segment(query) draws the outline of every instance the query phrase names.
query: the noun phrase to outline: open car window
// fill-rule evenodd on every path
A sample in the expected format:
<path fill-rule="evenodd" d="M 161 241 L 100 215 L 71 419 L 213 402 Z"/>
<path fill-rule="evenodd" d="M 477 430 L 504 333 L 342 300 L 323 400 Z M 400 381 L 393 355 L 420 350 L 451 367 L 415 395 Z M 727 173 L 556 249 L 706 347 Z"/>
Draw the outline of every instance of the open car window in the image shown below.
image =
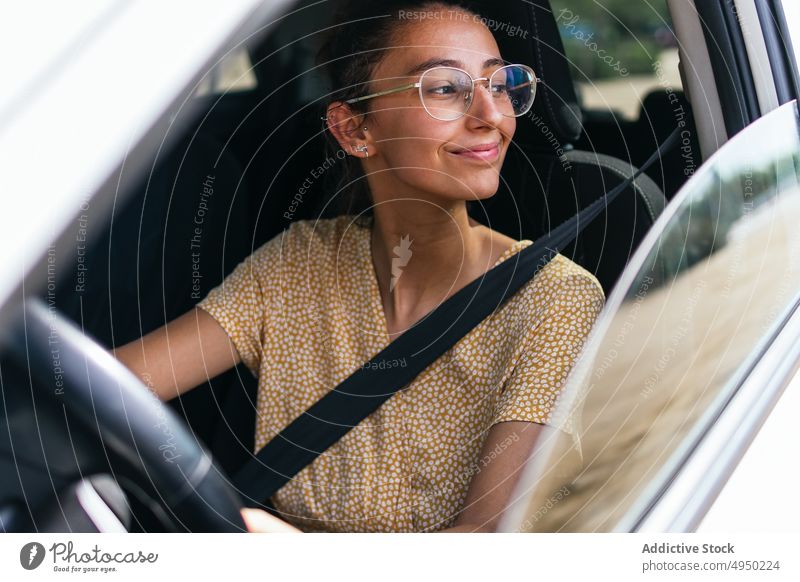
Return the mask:
<path fill-rule="evenodd" d="M 658 0 L 642 3 L 633 3 L 621 0 L 600 4 L 590 0 L 554 0 L 551 5 L 564 45 L 565 53 L 570 62 L 574 81 L 584 109 L 592 111 L 611 112 L 622 120 L 635 120 L 640 114 L 643 102 L 648 94 L 668 88 L 676 91 L 682 89 L 678 66 L 679 58 L 677 41 L 673 33 L 666 0 Z"/>
<path fill-rule="evenodd" d="M 800 188 L 797 183 L 800 158 L 796 103 L 792 102 L 763 117 L 729 142 L 690 180 L 650 233 L 613 292 L 579 363 L 569 380 L 559 413 L 571 416 L 577 428 L 573 436 L 554 431 L 533 458 L 515 496 L 516 502 L 503 528 L 530 531 L 631 531 L 645 516 L 774 341 L 800 300 Z"/>
<path fill-rule="evenodd" d="M 250 54 L 246 47 L 241 46 L 227 53 L 199 82 L 194 96 L 199 97 L 210 95 L 221 95 L 227 93 L 250 91 L 257 87 L 257 81 Z"/>

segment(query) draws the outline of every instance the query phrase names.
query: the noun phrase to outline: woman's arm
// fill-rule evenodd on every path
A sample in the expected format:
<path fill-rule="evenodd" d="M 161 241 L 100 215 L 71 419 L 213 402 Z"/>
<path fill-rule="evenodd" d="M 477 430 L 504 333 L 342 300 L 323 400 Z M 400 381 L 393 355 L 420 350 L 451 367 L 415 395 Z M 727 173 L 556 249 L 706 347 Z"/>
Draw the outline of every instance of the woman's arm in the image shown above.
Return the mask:
<path fill-rule="evenodd" d="M 530 456 L 534 446 L 542 431 L 543 425 L 525 421 L 507 421 L 493 425 L 490 429 L 479 458 L 481 462 L 480 471 L 475 474 L 471 480 L 464 506 L 453 527 L 444 530 L 440 533 L 471 532 L 494 532 L 508 503 L 524 467 Z M 495 450 L 501 451 L 498 455 Z"/>
<path fill-rule="evenodd" d="M 295 527 L 263 510 L 255 508 L 242 508 L 241 514 L 250 533 L 304 533 Z"/>
<path fill-rule="evenodd" d="M 228 335 L 215 319 L 203 310 L 195 307 L 167 324 L 142 337 L 114 350 L 113 355 L 128 368 L 162 400 L 169 400 L 228 370 L 242 361 Z"/>
<path fill-rule="evenodd" d="M 495 531 L 525 465 L 533 451 L 536 441 L 544 435 L 548 408 L 535 404 L 543 398 L 549 398 L 551 407 L 555 407 L 556 399 L 577 359 L 604 303 L 602 287 L 594 277 L 564 263 L 560 268 L 566 269 L 556 294 L 549 299 L 547 311 L 540 324 L 533 328 L 533 332 L 497 404 L 493 421 L 479 459 L 486 462 L 472 478 L 464 507 L 453 527 L 444 531 Z M 558 429 L 548 426 L 547 431 Z"/>

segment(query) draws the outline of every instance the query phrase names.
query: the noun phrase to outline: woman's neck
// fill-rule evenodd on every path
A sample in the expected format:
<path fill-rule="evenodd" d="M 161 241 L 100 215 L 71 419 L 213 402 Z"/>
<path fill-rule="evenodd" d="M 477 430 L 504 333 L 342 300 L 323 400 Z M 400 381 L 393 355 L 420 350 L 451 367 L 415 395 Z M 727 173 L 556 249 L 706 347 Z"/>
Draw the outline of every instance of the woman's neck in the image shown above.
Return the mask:
<path fill-rule="evenodd" d="M 390 339 L 395 338 L 450 296 L 492 267 L 502 253 L 515 241 L 492 231 L 469 218 L 464 202 L 445 210 L 426 203 L 393 201 L 393 203 L 375 206 L 371 237 L 371 251 Z"/>

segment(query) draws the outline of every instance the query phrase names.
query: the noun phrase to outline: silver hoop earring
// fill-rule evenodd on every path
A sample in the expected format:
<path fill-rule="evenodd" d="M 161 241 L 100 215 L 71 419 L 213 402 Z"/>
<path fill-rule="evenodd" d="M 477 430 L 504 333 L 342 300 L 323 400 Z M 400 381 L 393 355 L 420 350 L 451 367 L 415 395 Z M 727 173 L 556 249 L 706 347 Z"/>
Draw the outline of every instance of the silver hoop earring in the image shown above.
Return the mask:
<path fill-rule="evenodd" d="M 362 153 L 365 153 L 365 157 L 369 157 L 368 147 L 365 143 L 361 145 L 357 146 L 356 145 L 355 150 Z"/>

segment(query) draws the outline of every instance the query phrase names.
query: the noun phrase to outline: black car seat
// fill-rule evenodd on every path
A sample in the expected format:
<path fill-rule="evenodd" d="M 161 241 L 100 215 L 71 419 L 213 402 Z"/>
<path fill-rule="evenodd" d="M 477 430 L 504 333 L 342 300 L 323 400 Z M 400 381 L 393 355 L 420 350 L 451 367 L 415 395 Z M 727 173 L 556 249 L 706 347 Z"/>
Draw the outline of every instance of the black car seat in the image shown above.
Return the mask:
<path fill-rule="evenodd" d="M 638 118 L 628 140 L 636 144 L 632 152 L 633 164 L 640 164 L 675 128 L 681 128 L 681 145 L 665 153 L 660 162 L 653 164 L 647 173 L 663 190 L 668 200 L 671 200 L 680 188 L 702 162 L 699 156 L 699 143 L 693 121 L 691 106 L 683 91 L 673 90 L 670 94 L 663 90 L 656 90 L 649 93 L 644 97 Z"/>
<path fill-rule="evenodd" d="M 627 120 L 609 110 L 596 110 L 584 111 L 584 131 L 580 139 L 574 146 L 578 149 L 595 149 L 616 157 L 628 160 L 635 165 L 640 166 L 674 130 L 681 129 L 679 148 L 675 146 L 645 171 L 661 189 L 670 201 L 702 161 L 699 157 L 699 145 L 689 102 L 682 90 L 675 89 L 667 90 L 660 88 L 650 92 L 643 98 L 637 120 Z"/>
<path fill-rule="evenodd" d="M 582 115 L 556 22 L 547 0 L 500 2 L 481 0 L 473 4 L 475 10 L 495 22 L 516 24 L 518 28 L 515 34 L 495 33 L 501 52 L 506 61 L 531 64 L 540 79 L 535 102 L 530 113 L 517 119 L 517 130 L 502 171 L 502 185 L 497 194 L 481 206 L 471 203 L 471 212 L 475 218 L 512 237 L 536 239 L 634 174 L 637 168 L 625 161 L 592 150 L 579 150 L 574 147 L 582 135 Z M 665 196 L 652 179 L 643 173 L 562 253 L 596 275 L 606 293 L 610 291 L 636 248 L 666 204 Z"/>

